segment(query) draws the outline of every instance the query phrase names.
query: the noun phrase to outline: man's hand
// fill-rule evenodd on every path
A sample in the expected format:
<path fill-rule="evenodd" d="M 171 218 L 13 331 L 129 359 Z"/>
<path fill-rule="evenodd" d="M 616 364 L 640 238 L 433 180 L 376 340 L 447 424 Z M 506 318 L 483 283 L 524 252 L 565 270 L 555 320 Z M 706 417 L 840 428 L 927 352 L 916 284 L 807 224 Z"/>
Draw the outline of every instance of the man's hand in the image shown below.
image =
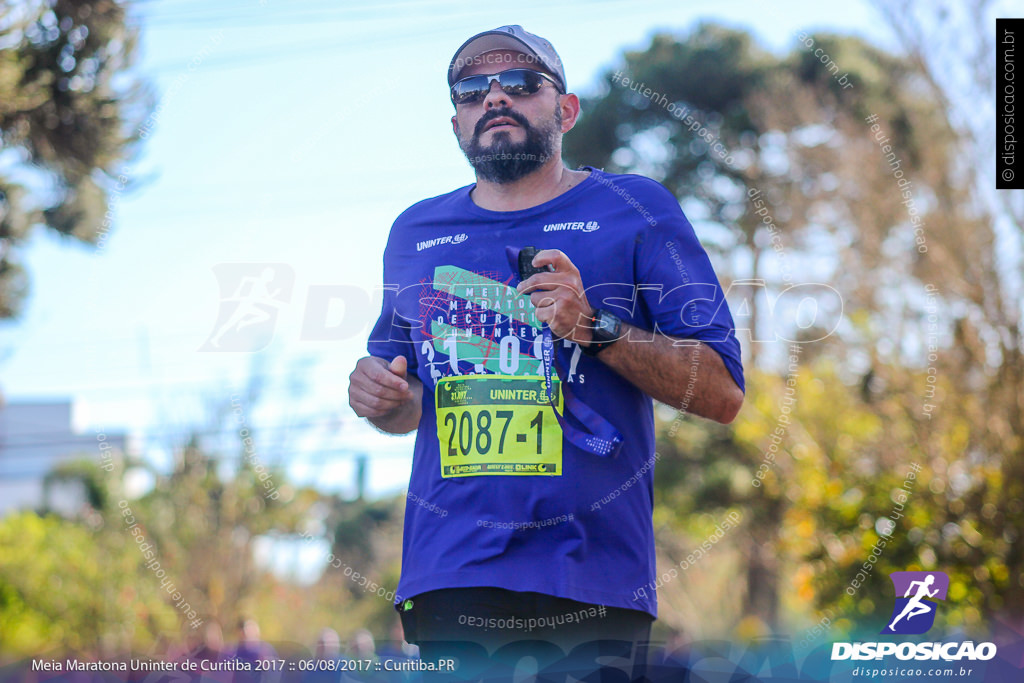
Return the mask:
<path fill-rule="evenodd" d="M 538 321 L 547 323 L 555 336 L 586 345 L 591 341 L 591 319 L 594 312 L 587 299 L 578 269 L 564 253 L 556 249 L 546 249 L 538 252 L 532 261 L 535 267 L 553 266 L 555 271 L 535 274 L 517 286 L 518 293 L 529 293 L 531 301 L 535 307 Z"/>
<path fill-rule="evenodd" d="M 653 334 L 623 322 L 621 340 L 602 351 L 597 358 L 656 400 L 701 416 L 726 424 L 733 420 L 743 404 L 743 393 L 732 378 L 718 353 L 706 344 Z M 572 340 L 586 347 L 592 339 L 592 318 L 594 311 L 587 300 L 578 269 L 562 251 L 550 249 L 539 251 L 532 261 L 534 266 L 554 265 L 554 272 L 537 273 L 521 283 L 516 290 L 523 294 L 529 292 L 539 321 L 548 324 L 555 336 Z"/>
<path fill-rule="evenodd" d="M 407 359 L 403 356 L 397 356 L 389 363 L 381 358 L 369 356 L 360 359 L 350 376 L 349 397 L 350 405 L 358 416 L 367 418 L 380 429 L 392 433 L 407 433 L 417 427 L 421 411 L 422 384 L 416 377 L 407 377 Z"/>

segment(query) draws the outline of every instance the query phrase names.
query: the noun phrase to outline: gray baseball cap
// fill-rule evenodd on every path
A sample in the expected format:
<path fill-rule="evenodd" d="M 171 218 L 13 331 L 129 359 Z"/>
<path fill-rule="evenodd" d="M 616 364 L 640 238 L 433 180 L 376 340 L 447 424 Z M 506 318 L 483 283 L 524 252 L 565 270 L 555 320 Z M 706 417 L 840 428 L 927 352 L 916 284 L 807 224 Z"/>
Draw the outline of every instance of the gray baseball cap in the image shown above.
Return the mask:
<path fill-rule="evenodd" d="M 522 52 L 530 56 L 554 76 L 563 92 L 567 92 L 566 82 L 561 59 L 548 40 L 526 31 L 519 25 L 507 25 L 477 34 L 465 42 L 455 53 L 448 70 L 448 83 L 450 88 L 458 80 L 464 68 L 475 63 L 483 53 L 502 49 Z"/>

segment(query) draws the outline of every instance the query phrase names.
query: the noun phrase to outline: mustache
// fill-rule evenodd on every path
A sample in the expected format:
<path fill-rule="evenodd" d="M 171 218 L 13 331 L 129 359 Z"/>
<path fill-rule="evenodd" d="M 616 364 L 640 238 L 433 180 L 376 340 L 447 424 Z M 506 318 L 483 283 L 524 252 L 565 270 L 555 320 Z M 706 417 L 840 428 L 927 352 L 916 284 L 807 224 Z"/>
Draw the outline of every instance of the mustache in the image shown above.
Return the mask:
<path fill-rule="evenodd" d="M 509 108 L 497 108 L 489 111 L 482 116 L 475 126 L 474 133 L 474 138 L 478 138 L 482 134 L 484 126 L 494 119 L 501 117 L 506 117 L 513 120 L 527 131 L 531 128 L 525 116 L 520 113 Z"/>

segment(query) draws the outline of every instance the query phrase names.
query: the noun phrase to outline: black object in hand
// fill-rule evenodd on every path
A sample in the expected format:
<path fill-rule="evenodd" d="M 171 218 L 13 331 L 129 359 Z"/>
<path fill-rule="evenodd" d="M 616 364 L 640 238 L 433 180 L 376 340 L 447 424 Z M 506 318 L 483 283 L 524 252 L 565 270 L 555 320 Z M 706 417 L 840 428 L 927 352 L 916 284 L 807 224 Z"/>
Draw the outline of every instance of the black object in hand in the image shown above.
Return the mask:
<path fill-rule="evenodd" d="M 554 268 L 550 264 L 543 267 L 536 267 L 532 265 L 533 258 L 540 251 L 537 247 L 528 246 L 522 248 L 519 253 L 518 260 L 518 267 L 520 280 L 524 281 L 536 273 L 549 272 L 554 272 Z"/>

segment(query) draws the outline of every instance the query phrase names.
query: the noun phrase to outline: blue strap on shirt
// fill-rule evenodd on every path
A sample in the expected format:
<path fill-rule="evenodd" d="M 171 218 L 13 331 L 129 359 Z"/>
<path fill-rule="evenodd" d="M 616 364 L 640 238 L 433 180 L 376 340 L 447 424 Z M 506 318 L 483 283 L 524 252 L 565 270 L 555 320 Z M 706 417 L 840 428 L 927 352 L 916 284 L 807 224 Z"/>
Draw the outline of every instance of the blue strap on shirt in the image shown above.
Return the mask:
<path fill-rule="evenodd" d="M 547 324 L 542 323 L 541 357 L 546 396 L 565 437 L 575 446 L 586 452 L 604 457 L 617 455 L 623 441 L 621 433 L 607 420 L 572 394 L 567 384 L 558 373 L 552 332 Z M 557 409 L 552 378 L 552 369 L 560 379 L 566 416 L 571 414 L 590 433 L 586 433 L 572 425 Z M 506 246 L 506 254 L 515 279 L 519 281 L 519 248 Z"/>

